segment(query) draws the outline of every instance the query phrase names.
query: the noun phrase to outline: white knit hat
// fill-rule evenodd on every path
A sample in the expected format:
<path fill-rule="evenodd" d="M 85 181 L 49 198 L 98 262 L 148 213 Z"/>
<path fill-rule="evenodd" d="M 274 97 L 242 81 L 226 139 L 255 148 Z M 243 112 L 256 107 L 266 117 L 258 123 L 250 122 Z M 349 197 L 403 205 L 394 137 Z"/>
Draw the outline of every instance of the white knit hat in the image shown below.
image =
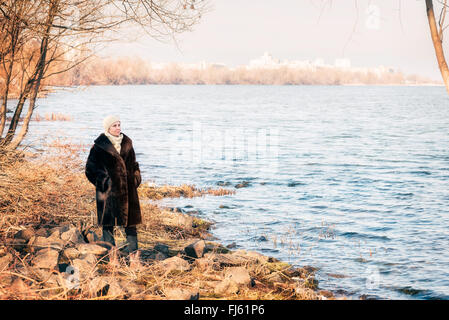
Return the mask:
<path fill-rule="evenodd" d="M 116 122 L 121 120 L 120 119 L 118 116 L 114 115 L 110 115 L 103 119 L 103 125 L 105 132 L 108 132 L 111 125 Z"/>

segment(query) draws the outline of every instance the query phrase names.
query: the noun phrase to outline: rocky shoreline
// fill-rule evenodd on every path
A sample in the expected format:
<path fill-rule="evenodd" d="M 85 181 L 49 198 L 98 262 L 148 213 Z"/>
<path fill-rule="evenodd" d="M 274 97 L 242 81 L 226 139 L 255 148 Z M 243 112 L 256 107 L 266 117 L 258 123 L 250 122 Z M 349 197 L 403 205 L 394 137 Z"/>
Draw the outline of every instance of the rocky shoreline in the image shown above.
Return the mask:
<path fill-rule="evenodd" d="M 122 256 L 118 250 L 112 249 L 102 242 L 98 231 L 81 223 L 75 224 L 67 222 L 58 225 L 50 224 L 38 227 L 24 227 L 15 233 L 6 246 L 0 247 L 0 298 L 5 299 L 166 299 L 172 300 L 221 299 L 238 299 L 242 297 L 269 298 L 266 294 L 270 293 L 272 299 L 325 299 L 334 298 L 333 294 L 327 291 L 318 291 L 313 268 L 296 268 L 275 259 L 256 252 L 241 250 L 232 251 L 216 242 L 198 238 L 175 241 L 170 244 L 159 242 L 151 246 L 147 246 L 128 256 Z M 194 219 L 183 213 L 171 212 L 169 219 L 178 221 L 189 229 Z M 187 278 L 195 279 L 188 285 L 179 285 Z M 151 273 L 157 281 L 145 281 Z"/>
<path fill-rule="evenodd" d="M 139 250 L 131 255 L 122 255 L 119 249 L 125 242 L 125 234 L 121 228 L 116 228 L 115 236 L 118 247 L 111 247 L 101 241 L 101 228 L 95 225 L 95 189 L 87 180 L 83 171 L 84 165 L 76 154 L 78 146 L 57 144 L 62 151 L 60 155 L 0 155 L 0 215 L 0 299 L 73 300 L 112 299 L 149 300 L 222 299 L 267 300 L 344 299 L 327 291 L 319 290 L 314 267 L 297 268 L 271 257 L 255 252 L 228 248 L 215 241 L 209 233 L 212 223 L 187 212 L 157 206 L 151 201 L 169 197 L 221 196 L 235 193 L 233 189 L 198 189 L 191 185 L 171 186 L 157 186 L 143 181 L 138 190 L 144 222 L 138 226 Z"/>

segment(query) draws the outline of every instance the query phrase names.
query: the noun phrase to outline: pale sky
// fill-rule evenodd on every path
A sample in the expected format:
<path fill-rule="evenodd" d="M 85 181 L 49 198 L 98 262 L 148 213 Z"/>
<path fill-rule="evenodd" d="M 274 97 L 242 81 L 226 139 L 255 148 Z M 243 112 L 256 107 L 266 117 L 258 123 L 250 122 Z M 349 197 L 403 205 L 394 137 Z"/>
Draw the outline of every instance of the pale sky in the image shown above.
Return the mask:
<path fill-rule="evenodd" d="M 246 0 L 210 0 L 212 11 L 206 14 L 192 32 L 182 34 L 178 36 L 178 47 L 172 42 L 163 43 L 144 37 L 133 43 L 114 45 L 104 52 L 111 55 L 138 56 L 156 62 L 180 62 L 191 63 L 203 61 L 223 63 L 229 66 L 243 65 L 267 52 L 281 60 L 313 60 L 319 57 L 331 65 L 338 58 L 349 58 L 353 67 L 372 67 L 382 65 L 396 67 L 407 74 L 416 73 L 437 80 L 441 79 L 436 60 L 433 45 L 431 41 L 424 0 Z M 449 34 L 444 46 L 449 58 Z"/>

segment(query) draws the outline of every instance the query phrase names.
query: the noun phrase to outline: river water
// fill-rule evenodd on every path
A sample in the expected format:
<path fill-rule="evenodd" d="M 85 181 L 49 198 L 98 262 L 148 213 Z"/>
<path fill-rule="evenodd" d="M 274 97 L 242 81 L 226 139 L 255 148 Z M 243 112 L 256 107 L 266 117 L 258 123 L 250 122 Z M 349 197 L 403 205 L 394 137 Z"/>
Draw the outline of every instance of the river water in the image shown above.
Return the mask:
<path fill-rule="evenodd" d="M 122 121 L 122 131 L 132 139 L 144 180 L 160 184 L 193 184 L 200 188 L 221 186 L 235 190 L 237 194 L 219 197 L 209 196 L 190 199 L 163 199 L 163 205 L 179 208 L 215 222 L 212 232 L 224 245 L 235 244 L 237 248 L 257 251 L 299 266 L 310 265 L 318 268 L 319 287 L 356 298 L 362 296 L 384 299 L 449 299 L 449 99 L 443 87 L 351 86 L 146 86 L 99 86 L 61 89 L 40 100 L 35 112 L 42 116 L 52 112 L 70 115 L 74 121 L 32 121 L 25 143 L 39 144 L 58 135 L 89 146 L 102 131 L 102 119 L 109 113 L 119 114 Z"/>

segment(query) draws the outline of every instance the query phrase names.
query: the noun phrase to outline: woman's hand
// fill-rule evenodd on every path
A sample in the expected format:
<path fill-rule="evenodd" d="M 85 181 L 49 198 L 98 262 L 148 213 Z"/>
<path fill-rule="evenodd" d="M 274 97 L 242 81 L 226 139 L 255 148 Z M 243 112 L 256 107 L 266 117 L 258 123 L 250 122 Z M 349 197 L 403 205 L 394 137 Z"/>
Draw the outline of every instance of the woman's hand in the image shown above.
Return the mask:
<path fill-rule="evenodd" d="M 111 181 L 110 177 L 107 175 L 103 176 L 100 176 L 98 177 L 96 183 L 96 187 L 100 190 L 98 191 L 104 192 L 110 187 Z"/>
<path fill-rule="evenodd" d="M 141 177 L 140 170 L 138 170 L 134 172 L 134 180 L 136 188 L 138 188 L 141 183 Z"/>

